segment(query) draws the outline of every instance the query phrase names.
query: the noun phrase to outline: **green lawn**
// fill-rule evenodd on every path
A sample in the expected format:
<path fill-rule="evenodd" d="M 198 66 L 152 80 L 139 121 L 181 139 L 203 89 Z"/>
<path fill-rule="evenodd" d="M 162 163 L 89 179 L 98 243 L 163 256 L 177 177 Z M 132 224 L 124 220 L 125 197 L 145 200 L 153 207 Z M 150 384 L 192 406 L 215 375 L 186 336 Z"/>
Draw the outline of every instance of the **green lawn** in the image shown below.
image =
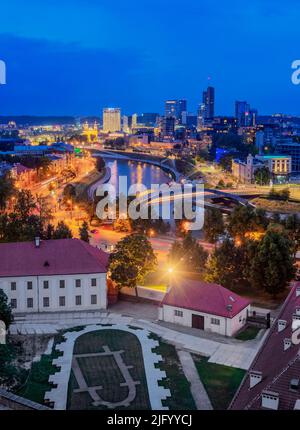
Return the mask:
<path fill-rule="evenodd" d="M 252 326 L 248 326 L 245 328 L 236 335 L 235 338 L 241 340 L 245 341 L 255 339 L 260 330 L 260 328 Z"/>
<path fill-rule="evenodd" d="M 212 363 L 208 363 L 208 359 L 206 358 L 194 355 L 193 357 L 201 380 L 212 403 L 214 409 L 219 410 L 224 410 L 228 408 L 229 404 L 240 384 L 245 373 L 244 370 Z"/>
<path fill-rule="evenodd" d="M 88 354 L 100 352 L 104 352 L 103 346 L 108 346 L 111 351 L 116 351 L 123 350 L 122 359 L 127 366 L 132 366 L 129 371 L 133 380 L 141 382 L 136 387 L 136 397 L 126 409 L 138 410 L 143 409 L 150 409 L 150 404 L 141 346 L 137 337 L 133 334 L 119 330 L 101 330 L 85 334 L 79 337 L 75 343 L 74 350 L 74 354 Z M 78 357 L 78 364 L 89 387 L 100 385 L 104 388 L 99 391 L 99 395 L 104 401 L 113 402 L 120 402 L 127 397 L 128 390 L 127 386 L 119 386 L 125 381 L 119 367 L 112 355 L 102 356 Z M 73 371 L 69 382 L 68 409 L 75 410 L 107 410 L 107 407 L 103 405 L 95 406 L 91 405 L 93 401 L 88 392 L 75 393 L 74 391 L 78 386 Z M 121 406 L 116 409 L 125 409 Z"/>
<path fill-rule="evenodd" d="M 164 405 L 169 407 L 172 410 L 197 410 L 190 390 L 190 385 L 183 372 L 175 347 L 162 341 L 155 334 L 150 335 L 155 339 L 159 341 L 159 346 L 154 350 L 163 357 L 163 361 L 156 366 L 165 371 L 167 376 L 162 382 L 161 385 L 169 389 L 172 396 L 165 401 L 163 401 Z"/>
<path fill-rule="evenodd" d="M 58 369 L 52 365 L 52 360 L 58 357 L 59 353 L 55 351 L 50 355 L 42 355 L 40 361 L 33 363 L 30 370 L 26 383 L 21 390 L 16 393 L 21 396 L 38 403 L 43 404 L 44 400 L 45 393 L 53 388 L 52 384 L 48 383 L 49 376 L 55 373 Z"/>

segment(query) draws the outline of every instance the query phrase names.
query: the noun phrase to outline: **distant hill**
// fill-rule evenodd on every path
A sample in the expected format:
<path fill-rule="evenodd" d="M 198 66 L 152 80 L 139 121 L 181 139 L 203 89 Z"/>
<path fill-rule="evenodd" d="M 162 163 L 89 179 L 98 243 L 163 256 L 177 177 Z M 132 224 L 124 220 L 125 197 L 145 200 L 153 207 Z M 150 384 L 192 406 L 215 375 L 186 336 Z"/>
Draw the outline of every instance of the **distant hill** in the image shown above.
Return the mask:
<path fill-rule="evenodd" d="M 27 126 L 60 125 L 67 124 L 71 125 L 76 124 L 77 121 L 75 117 L 67 116 L 0 116 L 0 124 L 6 124 L 11 121 L 15 121 L 18 126 Z"/>

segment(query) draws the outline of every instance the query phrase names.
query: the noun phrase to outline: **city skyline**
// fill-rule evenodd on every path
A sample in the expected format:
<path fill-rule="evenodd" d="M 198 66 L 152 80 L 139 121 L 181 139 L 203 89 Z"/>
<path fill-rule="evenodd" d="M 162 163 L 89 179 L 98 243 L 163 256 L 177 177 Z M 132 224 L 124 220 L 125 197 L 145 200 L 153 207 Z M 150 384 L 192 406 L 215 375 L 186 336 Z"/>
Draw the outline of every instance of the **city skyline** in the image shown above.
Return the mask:
<path fill-rule="evenodd" d="M 183 9 L 181 2 L 162 2 L 141 3 L 134 0 L 125 8 L 121 1 L 117 0 L 112 7 L 107 1 L 91 1 L 88 5 L 80 0 L 74 1 L 64 0 L 59 2 L 59 13 L 56 8 L 58 2 L 46 0 L 42 13 L 36 0 L 31 0 L 22 5 L 14 0 L 2 6 L 2 15 L 7 18 L 1 23 L 0 42 L 0 59 L 7 63 L 7 84 L 0 87 L 1 115 L 98 115 L 105 106 L 119 106 L 124 113 L 143 112 L 163 112 L 165 99 L 187 99 L 190 111 L 195 112 L 202 101 L 202 92 L 209 85 L 216 89 L 215 115 L 233 115 L 235 100 L 246 100 L 264 114 L 283 113 L 300 116 L 300 109 L 298 103 L 300 87 L 292 84 L 291 79 L 292 72 L 291 63 L 299 57 L 297 42 L 299 38 L 298 22 L 300 17 L 294 0 L 287 1 L 284 5 L 279 1 L 253 2 L 246 7 L 233 0 L 224 6 L 215 1 L 208 5 L 202 1 L 189 0 Z M 181 36 L 173 44 L 169 36 L 172 31 L 180 32 Z M 21 16 L 26 16 L 26 22 L 22 21 Z"/>

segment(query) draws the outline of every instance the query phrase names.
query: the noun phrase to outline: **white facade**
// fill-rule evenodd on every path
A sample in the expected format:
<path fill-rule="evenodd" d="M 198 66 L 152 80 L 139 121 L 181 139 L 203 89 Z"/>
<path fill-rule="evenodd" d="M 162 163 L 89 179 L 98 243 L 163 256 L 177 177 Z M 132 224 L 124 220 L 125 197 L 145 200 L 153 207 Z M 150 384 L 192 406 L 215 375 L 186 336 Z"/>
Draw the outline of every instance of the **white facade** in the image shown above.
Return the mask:
<path fill-rule="evenodd" d="M 206 313 L 167 305 L 164 305 L 159 308 L 159 319 L 166 322 L 178 324 L 188 327 L 192 327 L 192 315 L 201 316 L 204 318 L 204 329 L 205 331 L 217 333 L 226 336 L 233 336 L 237 332 L 245 325 L 247 316 L 247 310 L 250 310 L 250 304 L 242 310 L 242 311 L 232 318 L 228 318 L 221 316 Z"/>
<path fill-rule="evenodd" d="M 106 309 L 107 305 L 107 292 L 106 273 L 96 273 L 94 274 L 60 275 L 38 276 L 14 277 L 4 277 L 0 278 L 0 287 L 7 296 L 9 301 L 12 305 L 14 313 L 54 312 L 63 311 L 82 311 L 89 310 Z"/>

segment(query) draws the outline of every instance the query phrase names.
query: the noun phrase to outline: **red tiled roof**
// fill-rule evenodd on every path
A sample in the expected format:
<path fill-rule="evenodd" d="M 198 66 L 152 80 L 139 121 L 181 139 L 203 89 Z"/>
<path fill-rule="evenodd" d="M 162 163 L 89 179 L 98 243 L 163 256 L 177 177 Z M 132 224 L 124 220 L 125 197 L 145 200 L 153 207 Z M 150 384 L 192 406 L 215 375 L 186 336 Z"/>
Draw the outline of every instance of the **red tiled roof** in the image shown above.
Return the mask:
<path fill-rule="evenodd" d="M 101 250 L 92 246 L 85 242 L 78 239 L 61 239 L 57 240 L 52 240 L 40 241 L 40 246 L 36 247 L 34 242 L 0 243 L 0 277 L 23 276 L 62 275 L 73 274 L 103 273 L 107 272 L 108 254 Z"/>
<path fill-rule="evenodd" d="M 184 280 L 176 282 L 165 296 L 160 305 L 167 305 L 206 313 L 225 317 L 232 318 L 251 303 L 247 300 L 219 285 L 198 281 Z M 231 309 L 230 311 L 229 305 L 231 305 Z"/>
<path fill-rule="evenodd" d="M 300 306 L 300 296 L 296 297 L 296 288 L 300 286 L 300 282 L 295 282 L 292 287 L 291 291 L 284 304 L 278 317 L 271 328 L 267 337 L 263 343 L 233 400 L 229 408 L 237 410 L 246 409 L 261 409 L 261 395 L 264 390 L 275 392 L 279 394 L 279 409 L 284 410 L 289 410 L 293 409 L 297 399 L 300 399 L 300 391 L 296 391 L 290 390 L 290 382 L 292 378 L 300 379 L 300 366 L 299 345 L 292 345 L 284 352 L 284 339 L 290 339 L 292 334 L 292 322 L 296 307 Z M 262 372 L 262 380 L 250 390 L 249 374 L 250 370 Z M 284 330 L 278 333 L 278 320 L 286 320 L 287 324 Z"/>

